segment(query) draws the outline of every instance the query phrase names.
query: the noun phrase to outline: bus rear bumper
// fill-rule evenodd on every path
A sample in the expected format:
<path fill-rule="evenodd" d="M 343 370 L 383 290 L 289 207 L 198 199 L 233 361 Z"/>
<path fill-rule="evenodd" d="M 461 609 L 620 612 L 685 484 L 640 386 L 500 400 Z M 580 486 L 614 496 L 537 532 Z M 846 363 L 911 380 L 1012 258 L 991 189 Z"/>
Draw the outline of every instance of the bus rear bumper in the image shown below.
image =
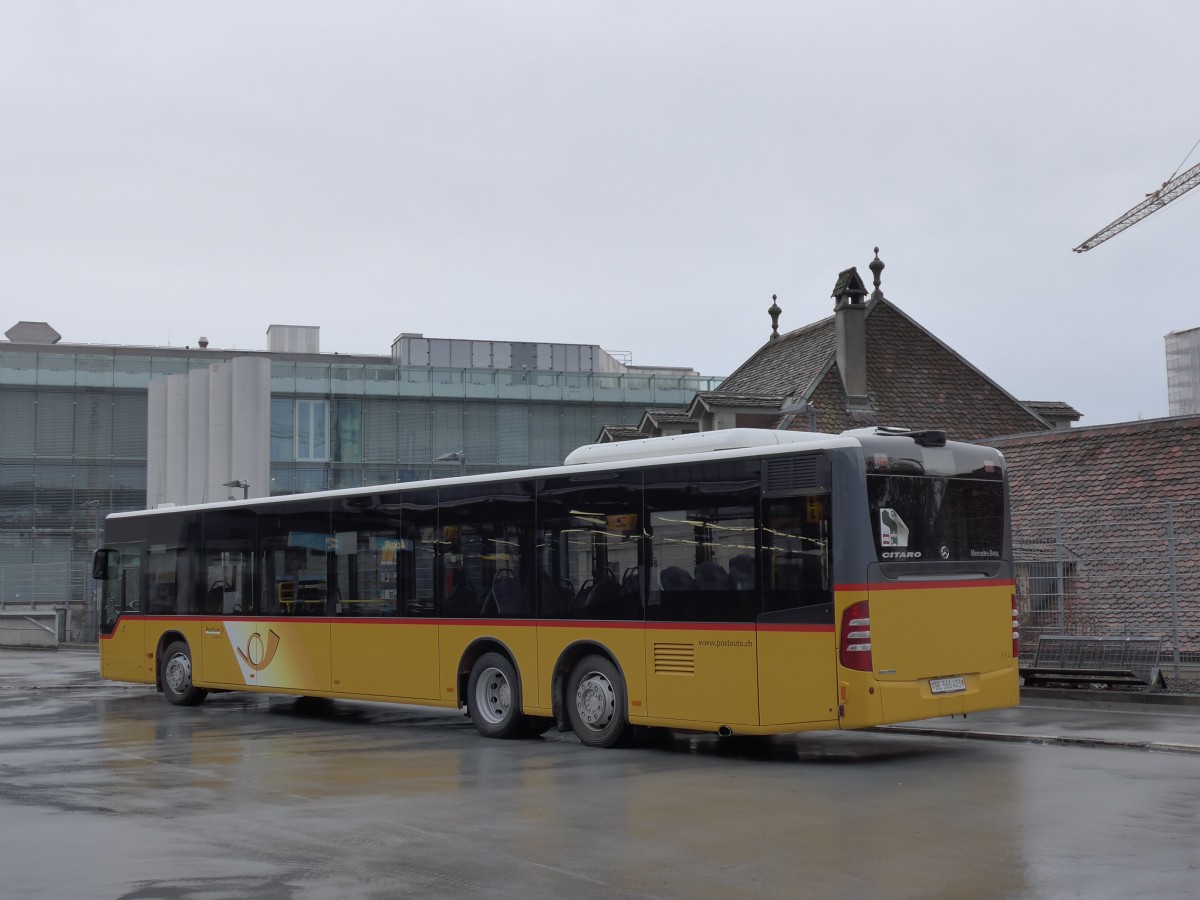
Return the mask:
<path fill-rule="evenodd" d="M 903 682 L 871 681 L 870 685 L 843 684 L 843 693 L 848 702 L 843 704 L 840 720 L 842 729 L 854 729 L 965 714 L 993 709 L 1019 706 L 1019 682 L 1016 666 L 996 671 L 964 675 L 965 689 L 944 693 L 934 693 L 928 678 Z"/>
<path fill-rule="evenodd" d="M 1019 682 L 1015 668 L 966 676 L 966 690 L 944 694 L 936 694 L 931 691 L 929 679 L 902 683 L 880 683 L 883 724 L 911 721 L 1015 706 L 1019 704 Z"/>

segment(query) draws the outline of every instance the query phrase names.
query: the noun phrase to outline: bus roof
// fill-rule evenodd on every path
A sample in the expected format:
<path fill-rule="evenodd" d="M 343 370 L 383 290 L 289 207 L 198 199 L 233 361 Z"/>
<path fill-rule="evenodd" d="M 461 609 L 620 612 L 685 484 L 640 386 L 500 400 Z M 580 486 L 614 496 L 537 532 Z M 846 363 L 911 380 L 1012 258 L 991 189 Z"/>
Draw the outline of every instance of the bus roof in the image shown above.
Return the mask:
<path fill-rule="evenodd" d="M 784 454 L 800 449 L 857 449 L 863 446 L 861 438 L 869 441 L 893 439 L 911 441 L 910 437 L 892 434 L 882 429 L 858 429 L 838 435 L 749 428 L 733 429 L 582 446 L 568 454 L 563 465 L 465 476 L 455 476 L 352 488 L 183 505 L 166 505 L 153 509 L 111 513 L 107 519 L 200 510 L 283 504 L 296 501 L 353 497 L 381 491 L 403 491 L 463 484 L 480 484 L 532 477 L 540 478 L 634 468 L 649 461 L 664 465 L 676 462 L 694 462 L 703 457 L 716 461 L 748 456 L 770 456 Z"/>

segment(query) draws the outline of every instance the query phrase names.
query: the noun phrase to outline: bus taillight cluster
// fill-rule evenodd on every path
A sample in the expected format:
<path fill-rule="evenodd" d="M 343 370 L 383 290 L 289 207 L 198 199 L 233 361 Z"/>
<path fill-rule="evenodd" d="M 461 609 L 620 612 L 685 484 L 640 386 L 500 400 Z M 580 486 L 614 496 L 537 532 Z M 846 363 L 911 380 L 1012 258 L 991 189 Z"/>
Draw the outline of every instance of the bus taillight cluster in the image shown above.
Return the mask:
<path fill-rule="evenodd" d="M 873 671 L 869 606 L 868 601 L 860 601 L 847 608 L 842 615 L 840 650 L 840 662 L 843 667 L 861 671 Z"/>

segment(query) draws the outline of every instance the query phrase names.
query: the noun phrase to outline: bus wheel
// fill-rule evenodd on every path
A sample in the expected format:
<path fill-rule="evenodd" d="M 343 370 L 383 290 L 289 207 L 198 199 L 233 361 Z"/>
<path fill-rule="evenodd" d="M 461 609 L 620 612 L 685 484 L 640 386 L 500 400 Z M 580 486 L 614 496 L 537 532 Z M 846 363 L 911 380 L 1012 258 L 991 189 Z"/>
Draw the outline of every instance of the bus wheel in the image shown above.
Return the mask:
<path fill-rule="evenodd" d="M 504 739 L 517 737 L 525 734 L 525 718 L 521 712 L 520 688 L 515 670 L 507 658 L 497 653 L 489 652 L 480 657 L 473 666 L 469 678 L 467 696 L 469 714 L 478 731 L 485 736 Z"/>
<path fill-rule="evenodd" d="M 627 703 L 623 681 L 614 664 L 607 657 L 592 655 L 581 659 L 572 670 L 568 681 L 566 701 L 568 721 L 583 744 L 595 747 L 611 747 L 621 743 L 629 731 L 625 710 Z"/>
<path fill-rule="evenodd" d="M 169 645 L 162 657 L 161 681 L 164 693 L 168 701 L 175 705 L 186 706 L 195 706 L 202 702 L 208 694 L 207 690 L 197 688 L 192 685 L 192 665 L 188 645 L 181 641 L 176 641 Z"/>

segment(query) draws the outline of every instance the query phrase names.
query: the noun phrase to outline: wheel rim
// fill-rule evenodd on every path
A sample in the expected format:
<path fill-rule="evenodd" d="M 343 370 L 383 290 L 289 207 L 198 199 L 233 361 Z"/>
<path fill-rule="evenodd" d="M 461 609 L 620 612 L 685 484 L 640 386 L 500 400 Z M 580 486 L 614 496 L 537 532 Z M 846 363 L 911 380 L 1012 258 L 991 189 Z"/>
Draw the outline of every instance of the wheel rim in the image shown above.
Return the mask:
<path fill-rule="evenodd" d="M 498 725 L 505 721 L 511 713 L 512 687 L 504 673 L 495 667 L 489 667 L 481 673 L 477 681 L 475 696 L 475 707 L 481 717 L 491 725 Z"/>
<path fill-rule="evenodd" d="M 583 724 L 594 730 L 603 730 L 613 719 L 616 713 L 616 696 L 612 683 L 601 673 L 592 670 L 580 682 L 576 692 L 576 709 Z"/>
<path fill-rule="evenodd" d="M 184 693 L 191 686 L 191 663 L 186 654 L 179 653 L 173 656 L 167 662 L 164 673 L 164 679 L 168 687 L 175 693 Z"/>

